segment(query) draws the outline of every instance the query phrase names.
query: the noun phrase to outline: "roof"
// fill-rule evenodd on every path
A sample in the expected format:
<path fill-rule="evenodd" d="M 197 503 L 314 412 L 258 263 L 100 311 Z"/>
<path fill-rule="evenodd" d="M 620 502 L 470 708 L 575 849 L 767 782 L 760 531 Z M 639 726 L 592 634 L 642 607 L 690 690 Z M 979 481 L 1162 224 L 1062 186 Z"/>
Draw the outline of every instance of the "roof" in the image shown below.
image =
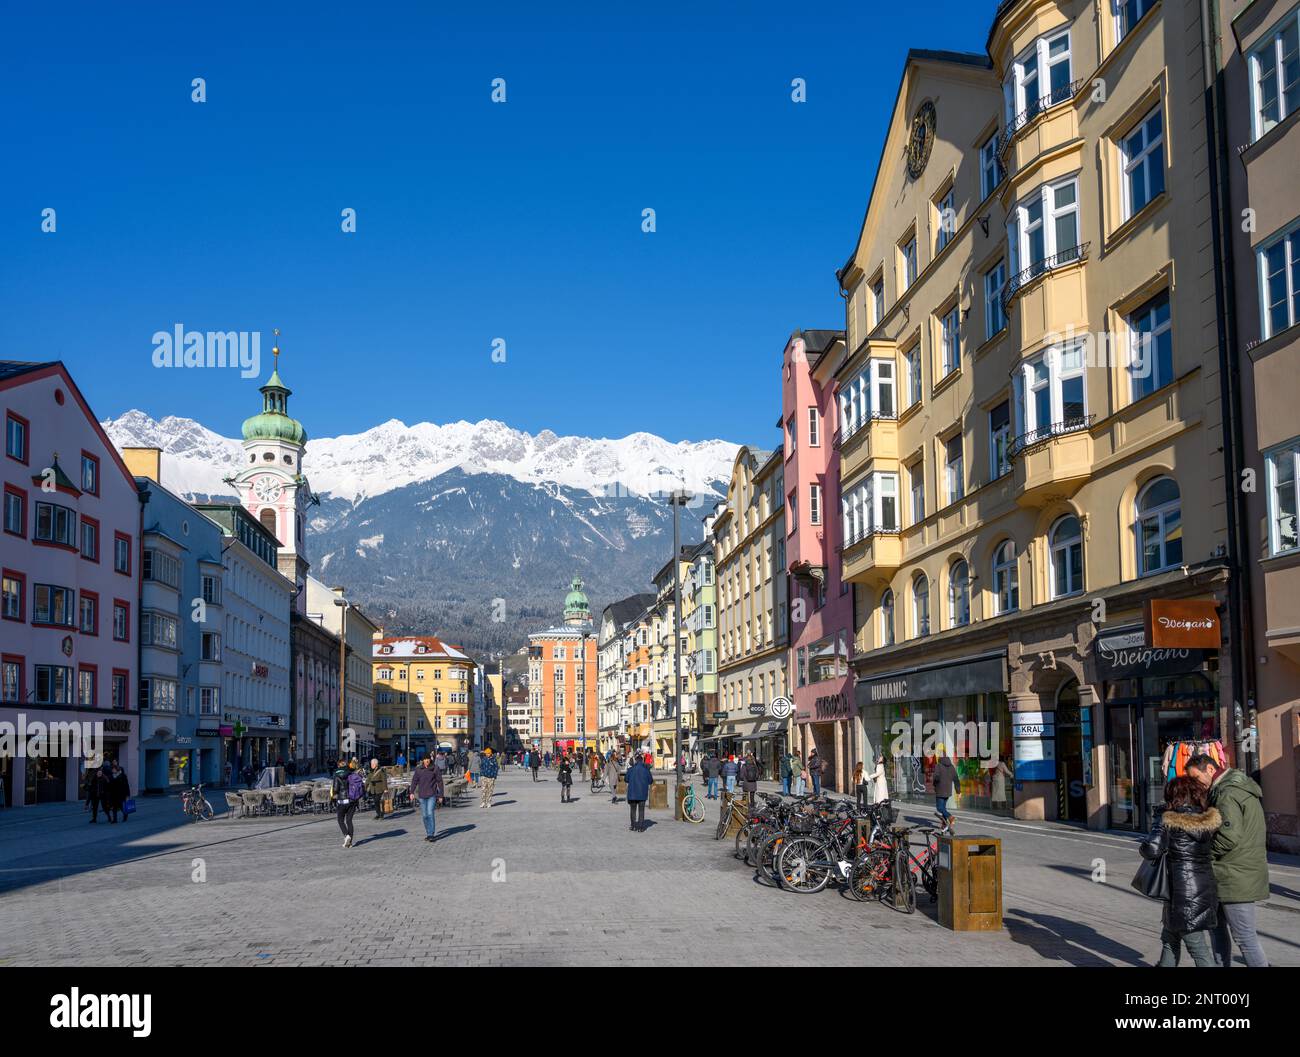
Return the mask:
<path fill-rule="evenodd" d="M 55 365 L 58 361 L 31 362 L 22 361 L 0 360 L 0 381 L 5 380 Z"/>
<path fill-rule="evenodd" d="M 697 543 L 679 545 L 678 562 L 690 563 L 696 557 L 698 544 Z M 657 583 L 662 579 L 666 579 L 672 574 L 673 562 L 671 558 L 653 575 L 652 581 Z M 657 594 L 651 598 L 657 598 Z"/>
<path fill-rule="evenodd" d="M 469 661 L 468 655 L 434 636 L 395 636 L 375 640 L 372 649 L 372 658 L 395 659 L 409 659 Z"/>
<path fill-rule="evenodd" d="M 656 597 L 654 593 L 645 592 L 632 595 L 609 604 L 605 608 L 603 613 L 611 619 L 620 628 L 634 620 L 646 609 L 654 603 Z"/>
<path fill-rule="evenodd" d="M 811 329 L 799 331 L 807 351 L 819 356 L 825 353 L 838 340 L 844 340 L 846 333 L 842 330 Z"/>

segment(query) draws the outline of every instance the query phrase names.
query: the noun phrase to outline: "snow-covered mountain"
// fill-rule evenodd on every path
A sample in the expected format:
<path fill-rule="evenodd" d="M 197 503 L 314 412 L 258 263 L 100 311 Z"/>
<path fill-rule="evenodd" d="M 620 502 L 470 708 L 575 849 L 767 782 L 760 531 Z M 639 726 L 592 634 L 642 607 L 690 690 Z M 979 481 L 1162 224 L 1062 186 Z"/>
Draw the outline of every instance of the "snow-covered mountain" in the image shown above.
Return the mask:
<path fill-rule="evenodd" d="M 728 479 L 738 445 L 720 440 L 671 442 L 643 431 L 616 440 L 557 435 L 546 429 L 534 436 L 496 421 L 406 424 L 393 419 L 359 434 L 309 440 L 304 465 L 314 491 L 352 504 L 457 469 L 469 474 L 501 474 L 529 484 L 548 482 L 600 496 L 650 496 L 681 487 L 696 493 L 717 493 Z M 159 420 L 135 409 L 103 424 L 117 446 L 154 446 L 163 449 L 165 484 L 186 495 L 225 495 L 231 492 L 221 479 L 242 467 L 240 440 L 220 436 L 192 419 L 169 416 Z"/>

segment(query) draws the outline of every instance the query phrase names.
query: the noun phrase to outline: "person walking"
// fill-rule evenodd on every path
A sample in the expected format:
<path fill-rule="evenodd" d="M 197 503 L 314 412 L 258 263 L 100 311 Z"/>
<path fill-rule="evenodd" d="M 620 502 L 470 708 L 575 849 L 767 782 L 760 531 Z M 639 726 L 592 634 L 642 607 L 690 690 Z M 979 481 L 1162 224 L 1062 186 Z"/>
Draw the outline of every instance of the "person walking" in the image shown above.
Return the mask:
<path fill-rule="evenodd" d="M 86 793 L 85 808 L 91 811 L 90 824 L 97 823 L 100 807 L 105 805 L 106 784 L 105 775 L 103 766 L 95 766 L 88 769 L 86 773 Z"/>
<path fill-rule="evenodd" d="M 428 843 L 435 840 L 435 813 L 437 805 L 444 795 L 444 787 L 441 774 L 426 755 L 412 773 L 411 792 L 420 809 L 426 834 L 425 839 Z"/>
<path fill-rule="evenodd" d="M 377 758 L 371 758 L 370 763 L 370 768 L 365 777 L 365 793 L 373 798 L 375 811 L 375 819 L 380 820 L 384 819 L 383 806 L 388 784 L 388 777 L 386 773 L 380 766 Z"/>
<path fill-rule="evenodd" d="M 858 761 L 855 765 L 853 773 L 851 786 L 854 792 L 857 810 L 863 810 L 866 806 L 868 801 L 867 794 L 868 790 L 865 781 L 865 769 L 862 761 Z"/>
<path fill-rule="evenodd" d="M 611 793 L 611 803 L 616 805 L 618 801 L 617 790 L 617 786 L 619 779 L 619 769 L 617 759 L 612 752 L 605 764 L 605 780 Z"/>
<path fill-rule="evenodd" d="M 110 823 L 117 823 L 117 814 L 121 813 L 123 824 L 129 820 L 129 814 L 124 808 L 131 795 L 129 781 L 125 772 L 116 761 L 105 765 L 109 770 L 104 797 L 104 804 Z"/>
<path fill-rule="evenodd" d="M 331 793 L 335 806 L 337 823 L 343 836 L 342 848 L 352 848 L 354 836 L 353 820 L 364 788 L 360 774 L 344 759 L 340 759 L 331 781 Z"/>
<path fill-rule="evenodd" d="M 649 764 L 650 758 L 647 754 L 644 758 L 638 757 L 636 761 L 628 770 L 626 775 L 627 789 L 627 799 L 630 810 L 630 830 L 636 832 L 645 832 L 645 808 L 653 778 L 652 770 Z"/>
<path fill-rule="evenodd" d="M 1266 826 L 1260 786 L 1240 770 L 1222 766 L 1207 754 L 1196 754 L 1187 761 L 1184 771 L 1208 790 L 1208 803 L 1220 812 L 1222 823 L 1212 844 L 1212 864 L 1217 887 L 1218 919 L 1212 940 L 1216 965 L 1224 967 L 1232 966 L 1232 947 L 1234 940 L 1248 967 L 1266 967 L 1269 963 L 1256 932 L 1256 903 L 1268 899 L 1270 894 L 1266 842 Z"/>
<path fill-rule="evenodd" d="M 477 786 L 479 782 L 481 773 L 481 763 L 482 755 L 478 750 L 474 750 L 469 753 L 468 764 L 471 785 Z"/>
<path fill-rule="evenodd" d="M 529 762 L 532 773 L 532 778 L 534 782 L 539 781 L 539 770 L 541 762 L 540 755 L 535 749 L 529 755 Z"/>
<path fill-rule="evenodd" d="M 807 770 L 811 780 L 814 796 L 820 796 L 821 790 L 821 782 L 823 774 L 823 763 L 815 747 L 810 754 L 807 763 Z"/>
<path fill-rule="evenodd" d="M 756 759 L 752 751 L 746 754 L 740 768 L 739 776 L 741 785 L 751 809 L 756 802 L 757 786 L 759 778 L 759 768 Z"/>
<path fill-rule="evenodd" d="M 803 779 L 803 762 L 798 753 L 792 750 L 788 755 L 787 759 L 790 773 L 791 787 L 791 794 L 795 796 L 802 796 L 804 792 Z"/>
<path fill-rule="evenodd" d="M 951 834 L 956 820 L 949 812 L 947 806 L 948 799 L 953 795 L 954 790 L 959 788 L 959 776 L 954 763 L 948 756 L 943 746 L 939 746 L 939 757 L 935 765 L 932 776 L 934 792 L 936 799 L 936 815 L 942 820 L 942 830 Z"/>
<path fill-rule="evenodd" d="M 480 808 L 490 808 L 495 788 L 495 782 L 499 773 L 499 763 L 492 749 L 489 747 L 484 749 L 480 757 L 479 764 L 481 783 Z"/>
<path fill-rule="evenodd" d="M 572 771 L 572 765 L 567 753 L 558 758 L 557 768 L 558 772 L 557 778 L 561 786 L 561 803 L 571 803 Z"/>
<path fill-rule="evenodd" d="M 1169 883 L 1169 897 L 1164 903 L 1162 921 L 1160 967 L 1178 967 L 1182 945 L 1186 946 L 1196 967 L 1215 967 L 1210 931 L 1216 928 L 1219 900 L 1212 861 L 1212 846 L 1223 820 L 1220 812 L 1209 804 L 1208 790 L 1196 778 L 1186 775 L 1168 783 L 1165 792 L 1165 808 L 1156 818 L 1154 829 L 1138 850 L 1144 859 L 1155 862 L 1164 856 Z"/>
<path fill-rule="evenodd" d="M 706 783 L 706 799 L 718 799 L 719 793 L 719 778 L 721 774 L 721 762 L 715 753 L 710 753 L 701 766 Z"/>
<path fill-rule="evenodd" d="M 791 792 L 792 775 L 790 754 L 784 754 L 780 760 L 780 779 L 783 794 L 788 796 Z"/>
<path fill-rule="evenodd" d="M 871 778 L 873 786 L 873 803 L 881 803 L 890 799 L 885 766 L 885 760 L 883 754 L 877 754 L 874 768 Z"/>

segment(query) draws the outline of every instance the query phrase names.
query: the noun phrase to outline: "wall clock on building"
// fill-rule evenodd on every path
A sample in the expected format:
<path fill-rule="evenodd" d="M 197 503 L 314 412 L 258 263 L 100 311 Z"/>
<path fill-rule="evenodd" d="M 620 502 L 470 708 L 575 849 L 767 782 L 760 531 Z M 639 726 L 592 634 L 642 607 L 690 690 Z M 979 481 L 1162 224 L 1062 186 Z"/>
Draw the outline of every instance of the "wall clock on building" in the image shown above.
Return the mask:
<path fill-rule="evenodd" d="M 934 139 L 937 115 L 933 102 L 927 101 L 920 106 L 913 119 L 906 149 L 907 164 L 910 176 L 915 180 L 921 176 L 928 162 Z"/>
<path fill-rule="evenodd" d="M 277 500 L 282 492 L 282 485 L 276 478 L 269 476 L 262 476 L 254 483 L 254 493 L 257 499 L 266 503 L 271 503 Z"/>

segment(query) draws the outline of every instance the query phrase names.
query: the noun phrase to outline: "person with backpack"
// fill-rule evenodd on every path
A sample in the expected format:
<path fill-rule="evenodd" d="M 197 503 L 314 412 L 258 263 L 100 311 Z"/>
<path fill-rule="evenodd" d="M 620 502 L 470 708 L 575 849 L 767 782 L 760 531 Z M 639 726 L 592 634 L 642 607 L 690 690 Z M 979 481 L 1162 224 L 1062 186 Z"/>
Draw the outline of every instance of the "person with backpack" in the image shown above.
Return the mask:
<path fill-rule="evenodd" d="M 820 757 L 815 747 L 810 753 L 807 763 L 807 771 L 810 776 L 813 790 L 815 796 L 821 796 L 821 783 L 824 772 L 824 762 Z"/>
<path fill-rule="evenodd" d="M 573 783 L 572 774 L 572 765 L 567 753 L 559 758 L 557 766 L 557 779 L 561 785 L 561 803 L 571 803 L 571 788 Z"/>
<path fill-rule="evenodd" d="M 370 763 L 370 768 L 365 777 L 365 793 L 373 798 L 375 811 L 375 819 L 380 820 L 384 819 L 383 810 L 383 805 L 388 785 L 388 777 L 386 773 L 380 766 L 377 758 L 371 758 Z"/>
<path fill-rule="evenodd" d="M 739 774 L 742 788 L 750 805 L 754 805 L 756 801 L 757 787 L 759 779 L 759 768 L 756 759 L 752 751 L 745 755 Z"/>
<path fill-rule="evenodd" d="M 529 762 L 532 773 L 532 778 L 535 783 L 539 781 L 539 771 L 541 764 L 541 759 L 540 754 L 534 749 L 529 755 Z"/>
<path fill-rule="evenodd" d="M 626 773 L 627 795 L 630 811 L 630 830 L 634 832 L 645 832 L 645 808 L 653 778 L 652 770 L 649 765 L 650 759 L 648 755 L 643 758 L 639 756 Z"/>
<path fill-rule="evenodd" d="M 359 772 L 344 759 L 340 759 L 331 784 L 331 794 L 335 804 L 337 822 L 343 835 L 342 848 L 352 848 L 354 837 L 353 819 L 364 792 L 364 782 Z"/>
<path fill-rule="evenodd" d="M 420 809 L 426 833 L 425 840 L 432 843 L 435 838 L 435 808 L 445 793 L 441 774 L 436 767 L 432 766 L 429 757 L 425 756 L 412 773 L 411 793 Z"/>
<path fill-rule="evenodd" d="M 1196 967 L 1212 967 L 1216 964 L 1211 941 L 1212 931 L 1217 927 L 1219 898 L 1212 861 L 1212 847 L 1223 821 L 1220 811 L 1209 805 L 1208 791 L 1196 778 L 1185 775 L 1172 780 L 1166 787 L 1164 810 L 1157 816 L 1154 829 L 1138 850 L 1144 859 L 1155 862 L 1163 857 L 1169 885 L 1162 918 L 1160 967 L 1178 967 L 1181 946 L 1185 945 Z"/>

